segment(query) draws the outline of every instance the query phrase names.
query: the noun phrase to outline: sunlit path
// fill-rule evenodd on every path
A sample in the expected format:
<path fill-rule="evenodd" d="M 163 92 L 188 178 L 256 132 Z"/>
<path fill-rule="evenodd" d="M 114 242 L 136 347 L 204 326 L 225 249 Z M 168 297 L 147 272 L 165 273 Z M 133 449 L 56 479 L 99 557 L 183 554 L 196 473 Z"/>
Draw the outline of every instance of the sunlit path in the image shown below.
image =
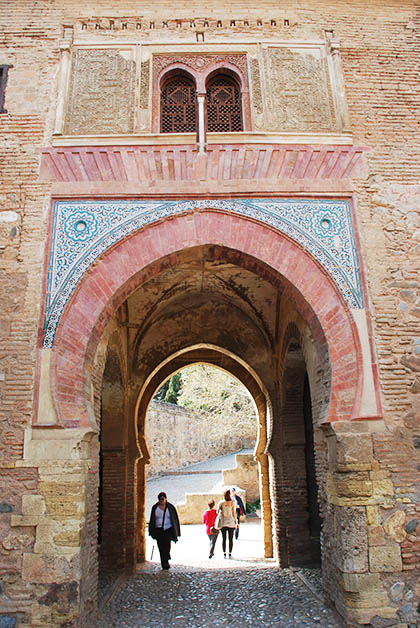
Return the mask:
<path fill-rule="evenodd" d="M 184 525 L 181 529 L 181 537 L 177 543 L 172 545 L 171 555 L 172 553 L 171 569 L 176 570 L 192 567 L 202 567 L 206 569 L 234 568 L 255 566 L 256 562 L 270 567 L 275 564 L 274 560 L 263 559 L 263 540 L 261 523 L 259 519 L 252 519 L 240 525 L 239 539 L 234 541 L 232 559 L 223 559 L 221 532 L 219 533 L 215 549 L 215 554 L 212 559 L 208 559 L 209 549 L 209 544 L 204 525 Z M 159 553 L 154 541 L 148 536 L 146 557 L 149 561 L 141 568 L 148 570 L 153 566 L 160 569 Z M 153 546 L 153 559 L 151 559 Z"/>

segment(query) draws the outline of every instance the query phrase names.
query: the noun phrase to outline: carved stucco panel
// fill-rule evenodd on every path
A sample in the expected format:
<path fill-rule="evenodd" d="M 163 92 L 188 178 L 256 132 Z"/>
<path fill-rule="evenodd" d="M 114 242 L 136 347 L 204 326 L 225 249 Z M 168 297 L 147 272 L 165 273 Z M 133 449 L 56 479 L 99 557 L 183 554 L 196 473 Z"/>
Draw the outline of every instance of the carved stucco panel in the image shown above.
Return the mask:
<path fill-rule="evenodd" d="M 254 57 L 250 57 L 249 60 L 250 82 L 251 86 L 251 97 L 253 126 L 258 129 L 264 129 L 264 109 L 261 82 L 262 78 L 259 59 Z"/>
<path fill-rule="evenodd" d="M 271 97 L 268 103 L 271 130 L 285 132 L 332 132 L 336 130 L 336 122 L 333 109 L 331 88 L 326 60 L 321 54 L 321 49 L 299 50 L 293 50 L 289 48 L 268 48 L 267 61 L 267 77 Z"/>
<path fill-rule="evenodd" d="M 133 132 L 134 107 L 135 62 L 131 59 L 132 55 L 131 50 L 108 49 L 80 49 L 75 52 L 73 56 L 68 112 L 66 122 L 66 133 L 75 135 L 79 134 L 124 133 Z"/>
<path fill-rule="evenodd" d="M 149 105 L 149 95 L 150 73 L 150 60 L 141 62 L 141 67 L 140 92 L 140 109 L 147 109 Z"/>

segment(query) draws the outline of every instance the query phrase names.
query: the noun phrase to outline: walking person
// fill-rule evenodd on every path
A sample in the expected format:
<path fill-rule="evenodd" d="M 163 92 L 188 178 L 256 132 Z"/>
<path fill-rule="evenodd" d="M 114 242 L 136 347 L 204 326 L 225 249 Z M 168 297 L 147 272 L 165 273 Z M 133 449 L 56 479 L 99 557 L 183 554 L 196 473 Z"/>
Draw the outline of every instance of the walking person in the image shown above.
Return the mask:
<path fill-rule="evenodd" d="M 170 568 L 169 562 L 170 558 L 171 541 L 177 542 L 178 538 L 181 535 L 178 515 L 175 506 L 168 502 L 166 493 L 160 492 L 158 496 L 158 502 L 152 506 L 149 522 L 149 535 L 157 541 L 161 562 L 162 569 L 166 570 Z"/>
<path fill-rule="evenodd" d="M 238 540 L 239 533 L 240 517 L 242 516 L 246 517 L 246 513 L 244 504 L 242 499 L 236 492 L 235 487 L 231 487 L 231 498 L 235 505 L 236 514 L 237 518 L 237 526 L 235 532 L 235 539 Z"/>
<path fill-rule="evenodd" d="M 214 510 L 215 503 L 212 498 L 208 503 L 208 510 L 204 511 L 202 518 L 203 523 L 206 527 L 206 532 L 209 539 L 210 544 L 209 559 L 213 558 L 215 546 L 218 536 L 219 530 L 216 530 L 214 526 L 217 515 L 215 508 Z"/>
<path fill-rule="evenodd" d="M 223 524 L 221 529 L 222 535 L 222 547 L 224 555 L 226 559 L 226 538 L 228 535 L 229 545 L 229 558 L 232 558 L 233 540 L 234 532 L 238 524 L 235 509 L 234 503 L 231 498 L 230 490 L 226 490 L 224 494 L 224 501 L 219 502 L 217 512 L 221 511 Z"/>

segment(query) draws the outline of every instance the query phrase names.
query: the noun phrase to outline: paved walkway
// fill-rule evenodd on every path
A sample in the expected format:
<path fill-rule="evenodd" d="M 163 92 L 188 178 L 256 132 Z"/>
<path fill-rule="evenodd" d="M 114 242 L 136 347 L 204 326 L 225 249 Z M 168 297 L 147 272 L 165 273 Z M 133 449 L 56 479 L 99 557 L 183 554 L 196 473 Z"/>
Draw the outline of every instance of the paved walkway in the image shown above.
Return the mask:
<path fill-rule="evenodd" d="M 217 541 L 215 557 L 208 560 L 208 543 L 203 526 L 191 525 L 182 527 L 182 536 L 178 543 L 172 545 L 171 570 L 161 571 L 157 547 L 152 552 L 153 542 L 149 538 L 147 552 L 148 561 L 139 567 L 135 575 L 112 582 L 112 578 L 105 579 L 100 618 L 97 626 L 101 628 L 213 628 L 219 626 L 227 628 L 267 627 L 288 628 L 343 628 L 344 624 L 339 620 L 332 610 L 327 608 L 321 598 L 319 569 L 279 570 L 272 561 L 262 559 L 262 529 L 259 521 L 251 519 L 241 525 L 239 539 L 234 542 L 233 559 L 223 559 L 221 539 Z"/>

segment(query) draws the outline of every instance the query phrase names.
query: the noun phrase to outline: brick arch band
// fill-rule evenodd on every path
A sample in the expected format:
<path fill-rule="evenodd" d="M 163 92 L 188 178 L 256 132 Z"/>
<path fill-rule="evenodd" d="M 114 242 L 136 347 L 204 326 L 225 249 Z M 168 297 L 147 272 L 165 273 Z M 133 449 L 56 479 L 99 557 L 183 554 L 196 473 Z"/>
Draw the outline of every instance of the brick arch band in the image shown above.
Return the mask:
<path fill-rule="evenodd" d="M 179 253 L 191 247 L 214 244 L 239 252 L 251 270 L 256 260 L 273 270 L 286 285 L 285 293 L 317 336 L 320 328 L 328 346 L 332 369 L 331 394 L 328 421 L 352 419 L 356 400 L 360 394 L 362 382 L 361 350 L 356 327 L 348 307 L 326 271 L 299 245 L 284 235 L 267 226 L 244 217 L 203 209 L 191 214 L 178 216 L 153 224 L 133 233 L 110 248 L 87 270 L 67 304 L 58 325 L 51 356 L 51 392 L 58 420 L 65 427 L 95 427 L 94 414 L 90 409 L 91 389 L 90 374 L 96 351 L 103 331 L 116 309 L 133 291 L 163 268 L 176 264 Z"/>

